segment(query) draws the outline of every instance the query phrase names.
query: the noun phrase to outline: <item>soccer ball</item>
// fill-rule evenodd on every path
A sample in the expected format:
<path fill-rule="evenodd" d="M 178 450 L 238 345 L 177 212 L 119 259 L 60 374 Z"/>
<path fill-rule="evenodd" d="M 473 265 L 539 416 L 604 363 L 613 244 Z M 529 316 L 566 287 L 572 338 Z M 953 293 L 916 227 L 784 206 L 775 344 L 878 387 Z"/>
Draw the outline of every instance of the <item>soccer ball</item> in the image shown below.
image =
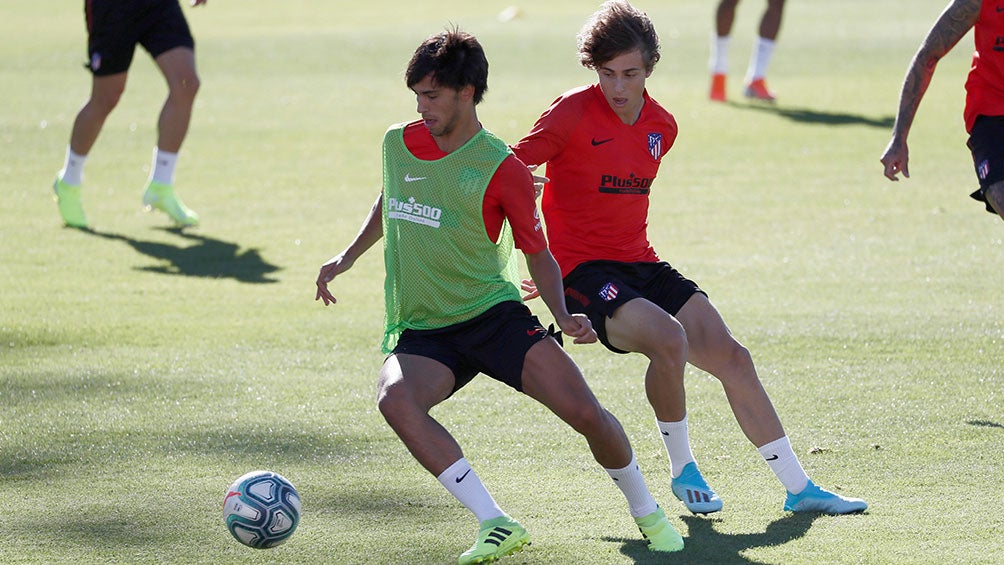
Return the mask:
<path fill-rule="evenodd" d="M 224 499 L 223 512 L 227 529 L 239 542 L 253 548 L 261 549 L 273 547 L 283 543 L 294 533 L 299 521 L 301 510 L 301 501 L 295 488 L 287 479 L 276 473 L 268 471 L 254 471 L 241 476 L 230 486 Z"/>

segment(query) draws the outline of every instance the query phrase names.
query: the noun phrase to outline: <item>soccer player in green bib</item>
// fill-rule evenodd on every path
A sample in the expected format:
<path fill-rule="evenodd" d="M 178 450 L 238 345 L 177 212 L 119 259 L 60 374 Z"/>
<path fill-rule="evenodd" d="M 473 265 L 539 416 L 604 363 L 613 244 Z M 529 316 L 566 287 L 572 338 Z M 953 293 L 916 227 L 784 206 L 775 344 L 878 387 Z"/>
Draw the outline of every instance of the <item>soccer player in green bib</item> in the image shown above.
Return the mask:
<path fill-rule="evenodd" d="M 650 494 L 620 423 L 595 398 L 576 365 L 521 300 L 515 249 L 519 248 L 545 302 L 560 329 L 577 343 L 595 342 L 596 336 L 586 316 L 569 314 L 564 301 L 560 271 L 547 246 L 536 208 L 534 178 L 501 140 L 482 127 L 475 110 L 487 89 L 488 61 L 476 37 L 456 29 L 429 37 L 417 48 L 405 72 L 406 84 L 414 92 L 421 119 L 389 127 L 383 142 L 383 189 L 352 243 L 320 268 L 316 297 L 328 306 L 336 301 L 327 284 L 351 267 L 357 258 L 382 239 L 385 259 L 385 333 L 381 349 L 389 354 L 381 368 L 378 385 L 378 409 L 409 451 L 456 499 L 474 513 L 480 524 L 475 544 L 458 558 L 460 564 L 489 562 L 522 549 L 531 539 L 523 527 L 499 508 L 449 432 L 428 413 L 481 372 L 542 403 L 584 437 L 593 454 L 627 498 L 629 510 L 653 552 L 681 551 L 685 542 Z"/>

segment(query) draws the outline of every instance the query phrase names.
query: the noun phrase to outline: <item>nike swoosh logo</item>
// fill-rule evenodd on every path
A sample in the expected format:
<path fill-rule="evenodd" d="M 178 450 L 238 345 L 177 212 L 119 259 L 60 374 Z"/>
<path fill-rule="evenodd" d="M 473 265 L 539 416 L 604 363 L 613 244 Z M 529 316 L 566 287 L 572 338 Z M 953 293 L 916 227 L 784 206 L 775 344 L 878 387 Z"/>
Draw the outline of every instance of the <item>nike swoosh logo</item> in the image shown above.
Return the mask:
<path fill-rule="evenodd" d="M 454 480 L 458 483 L 462 482 L 467 475 L 468 475 L 471 471 L 470 467 L 464 474 Z"/>
<path fill-rule="evenodd" d="M 410 173 L 406 173 L 404 180 L 406 182 L 413 182 L 427 179 L 427 177 L 414 177 L 410 176 Z"/>
<path fill-rule="evenodd" d="M 598 146 L 611 141 L 614 139 L 612 138 L 600 140 L 594 138 L 590 141 L 593 146 Z"/>
<path fill-rule="evenodd" d="M 775 454 L 770 457 L 765 458 L 766 461 L 771 461 L 779 459 L 779 455 Z"/>

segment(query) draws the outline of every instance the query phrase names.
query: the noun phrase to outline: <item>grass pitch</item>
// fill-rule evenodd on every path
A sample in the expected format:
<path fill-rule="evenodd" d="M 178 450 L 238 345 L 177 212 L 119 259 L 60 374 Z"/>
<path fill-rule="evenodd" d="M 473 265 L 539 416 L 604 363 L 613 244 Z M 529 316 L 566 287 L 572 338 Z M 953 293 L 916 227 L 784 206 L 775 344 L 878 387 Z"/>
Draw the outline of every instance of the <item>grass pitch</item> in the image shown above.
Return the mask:
<path fill-rule="evenodd" d="M 62 228 L 48 189 L 63 157 L 72 121 L 89 88 L 81 5 L 29 2 L 5 5 L 0 23 L 0 374 L 0 561 L 7 563 L 452 563 L 474 538 L 475 520 L 415 463 L 373 407 L 382 303 L 380 255 L 373 251 L 333 286 L 340 303 L 326 310 L 312 300 L 317 267 L 352 239 L 380 183 L 380 138 L 387 125 L 417 115 L 401 74 L 415 46 L 427 35 L 454 23 L 480 36 L 491 62 L 490 90 L 478 113 L 486 127 L 514 142 L 559 92 L 595 79 L 575 62 L 574 35 L 595 4 L 561 0 L 522 5 L 522 16 L 503 24 L 496 17 L 505 4 L 376 0 L 365 3 L 245 0 L 185 10 L 195 34 L 203 86 L 178 171 L 177 190 L 204 217 L 202 228 L 180 232 L 139 207 L 165 86 L 144 52 L 138 52 L 125 96 L 107 123 L 86 167 L 85 205 L 94 233 Z M 869 500 L 867 514 L 843 517 L 792 516 L 782 512 L 783 490 L 739 431 L 717 381 L 695 370 L 687 376 L 693 446 L 703 472 L 725 501 L 723 513 L 692 517 L 672 498 L 667 461 L 642 390 L 643 361 L 636 356 L 612 356 L 597 345 L 569 348 L 602 401 L 624 423 L 654 494 L 686 537 L 687 549 L 662 561 L 676 563 L 994 563 L 1004 552 L 1000 478 L 1004 469 L 1001 285 L 1004 225 L 966 197 L 976 187 L 960 121 L 971 36 L 940 64 L 911 134 L 912 179 L 890 184 L 880 166 L 906 65 L 944 1 L 790 2 L 769 77 L 780 98 L 776 106 L 749 104 L 737 97 L 761 5 L 741 3 L 734 33 L 729 104 L 706 101 L 711 1 L 643 2 L 663 38 L 663 56 L 648 90 L 675 114 L 682 130 L 653 190 L 650 236 L 661 255 L 706 288 L 735 333 L 751 350 L 803 465 L 818 484 Z M 487 379 L 479 379 L 433 413 L 451 429 L 499 503 L 529 529 L 535 543 L 509 563 L 652 563 L 619 495 L 578 437 L 544 409 Z M 288 544 L 266 552 L 244 548 L 223 529 L 223 492 L 235 477 L 257 468 L 277 470 L 295 483 L 305 503 L 300 527 Z"/>

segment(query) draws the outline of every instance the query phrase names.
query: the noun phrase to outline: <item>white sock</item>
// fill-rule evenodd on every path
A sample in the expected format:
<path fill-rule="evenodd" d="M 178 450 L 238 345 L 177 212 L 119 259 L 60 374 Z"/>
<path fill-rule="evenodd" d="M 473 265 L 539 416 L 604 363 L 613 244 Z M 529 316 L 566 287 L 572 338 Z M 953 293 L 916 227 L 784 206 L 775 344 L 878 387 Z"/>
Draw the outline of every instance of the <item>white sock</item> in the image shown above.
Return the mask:
<path fill-rule="evenodd" d="M 629 505 L 631 515 L 636 518 L 646 516 L 657 510 L 658 506 L 650 492 L 641 473 L 633 453 L 632 458 L 628 466 L 621 469 L 605 469 L 608 474 L 625 496 Z"/>
<path fill-rule="evenodd" d="M 773 40 L 766 39 L 762 37 L 758 37 L 755 42 L 754 50 L 751 56 L 746 78 L 748 82 L 765 77 L 771 59 L 775 44 Z"/>
<path fill-rule="evenodd" d="M 174 180 L 175 168 L 179 154 L 163 151 L 155 147 L 154 150 L 152 170 L 150 180 L 161 184 L 174 185 Z"/>
<path fill-rule="evenodd" d="M 778 439 L 759 447 L 758 450 L 772 470 L 788 491 L 794 494 L 800 493 L 807 485 L 809 479 L 793 450 L 786 435 Z"/>
<path fill-rule="evenodd" d="M 474 513 L 479 522 L 505 515 L 502 511 L 465 458 L 462 457 L 444 471 L 437 479 L 457 500 Z"/>
<path fill-rule="evenodd" d="M 710 69 L 713 74 L 727 74 L 728 70 L 728 49 L 730 40 L 730 36 L 719 36 L 713 32 L 712 35 L 711 52 L 711 56 L 709 64 Z"/>
<path fill-rule="evenodd" d="M 80 185 L 82 181 L 83 168 L 87 157 L 86 155 L 80 155 L 74 152 L 68 145 L 63 168 L 59 173 L 59 177 L 64 183 L 72 185 Z"/>
<path fill-rule="evenodd" d="M 687 464 L 695 461 L 689 442 L 688 417 L 684 416 L 683 420 L 676 422 L 664 422 L 657 420 L 657 424 L 666 447 L 670 460 L 672 477 L 678 477 Z"/>

